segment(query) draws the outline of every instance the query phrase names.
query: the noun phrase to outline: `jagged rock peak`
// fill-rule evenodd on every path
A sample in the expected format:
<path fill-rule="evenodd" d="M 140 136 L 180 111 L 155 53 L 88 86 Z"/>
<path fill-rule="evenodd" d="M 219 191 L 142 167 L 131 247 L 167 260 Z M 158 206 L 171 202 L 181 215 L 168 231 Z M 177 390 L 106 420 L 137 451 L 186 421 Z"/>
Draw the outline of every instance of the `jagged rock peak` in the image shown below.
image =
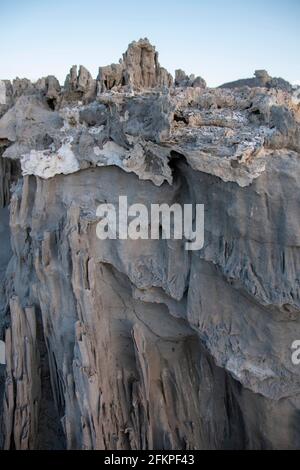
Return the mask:
<path fill-rule="evenodd" d="M 66 78 L 64 86 L 64 99 L 69 100 L 73 98 L 76 99 L 81 99 L 85 102 L 92 100 L 95 96 L 96 88 L 96 80 L 94 80 L 90 72 L 81 64 L 77 73 L 77 65 L 73 65 L 71 68 L 69 73 Z"/>
<path fill-rule="evenodd" d="M 192 73 L 189 77 L 182 69 L 177 69 L 175 72 L 175 86 L 182 87 L 183 87 L 206 88 L 206 84 L 205 80 L 201 77 L 200 76 L 196 77 Z"/>
<path fill-rule="evenodd" d="M 172 83 L 172 77 L 165 69 L 160 66 L 158 59 L 158 53 L 153 45 L 152 46 L 146 37 L 145 39 L 141 39 L 137 42 L 132 42 L 123 56 L 123 60 L 130 78 L 133 86 L 147 88 L 147 87 L 166 86 L 170 86 Z"/>
<path fill-rule="evenodd" d="M 147 38 L 130 43 L 127 50 L 123 55 L 123 59 L 120 60 L 119 64 L 112 64 L 108 66 L 99 68 L 98 81 L 98 92 L 101 92 L 122 86 L 128 86 L 129 88 L 140 89 L 160 87 L 169 87 L 173 84 L 173 79 L 166 69 L 160 66 L 158 59 L 158 53 L 154 47 Z"/>

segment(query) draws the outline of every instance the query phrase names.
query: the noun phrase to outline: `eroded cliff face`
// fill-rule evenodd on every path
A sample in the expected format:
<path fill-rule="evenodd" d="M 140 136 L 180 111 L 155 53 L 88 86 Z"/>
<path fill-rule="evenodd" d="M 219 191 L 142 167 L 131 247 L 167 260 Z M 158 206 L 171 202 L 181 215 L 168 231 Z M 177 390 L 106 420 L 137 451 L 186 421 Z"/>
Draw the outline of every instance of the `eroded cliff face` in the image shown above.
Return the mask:
<path fill-rule="evenodd" d="M 291 361 L 291 344 L 300 337 L 300 232 L 299 228 L 300 139 L 300 93 L 278 79 L 213 89 L 207 88 L 203 79 L 187 76 L 178 70 L 174 87 L 168 73 L 160 67 L 156 51 L 147 40 L 132 43 L 119 64 L 101 68 L 95 81 L 84 67 L 72 68 L 63 89 L 54 77 L 43 78 L 35 84 L 26 81 L 0 82 L 1 262 L 0 333 L 6 344 L 7 367 L 2 366 L 0 386 L 2 406 L 2 446 L 7 449 L 65 448 L 73 449 L 221 449 L 300 448 L 300 368 Z M 119 195 L 128 196 L 128 204 L 205 204 L 205 244 L 201 251 L 185 251 L 185 240 L 99 240 L 96 235 L 98 204 L 106 202 L 118 205 Z"/>

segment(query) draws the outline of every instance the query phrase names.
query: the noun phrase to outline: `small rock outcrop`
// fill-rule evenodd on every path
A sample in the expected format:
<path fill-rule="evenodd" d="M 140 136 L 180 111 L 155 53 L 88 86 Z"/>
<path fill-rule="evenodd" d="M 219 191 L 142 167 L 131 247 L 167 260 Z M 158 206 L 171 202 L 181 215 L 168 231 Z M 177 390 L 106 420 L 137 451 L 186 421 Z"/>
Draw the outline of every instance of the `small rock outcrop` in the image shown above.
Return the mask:
<path fill-rule="evenodd" d="M 254 75 L 256 76 L 254 78 L 242 79 L 236 81 L 223 84 L 220 88 L 237 88 L 245 86 L 250 87 L 261 87 L 281 89 L 285 91 L 291 92 L 293 88 L 291 84 L 284 79 L 280 78 L 271 77 L 266 70 L 256 70 Z"/>
<path fill-rule="evenodd" d="M 193 74 L 189 76 L 182 70 L 178 68 L 175 72 L 175 86 L 180 87 L 187 87 L 202 88 L 206 88 L 206 84 L 205 80 L 201 77 L 196 77 Z"/>
<path fill-rule="evenodd" d="M 96 81 L 92 77 L 90 73 L 84 66 L 80 65 L 78 73 L 77 71 L 77 67 L 75 64 L 70 70 L 70 71 L 66 78 L 64 86 L 64 101 L 73 100 L 81 100 L 85 103 L 90 101 L 95 98 L 96 90 Z"/>
<path fill-rule="evenodd" d="M 41 92 L 47 99 L 47 101 L 50 107 L 54 110 L 58 103 L 60 99 L 61 93 L 61 87 L 59 82 L 55 76 L 48 76 L 38 80 L 35 85 L 37 89 L 41 91 Z"/>

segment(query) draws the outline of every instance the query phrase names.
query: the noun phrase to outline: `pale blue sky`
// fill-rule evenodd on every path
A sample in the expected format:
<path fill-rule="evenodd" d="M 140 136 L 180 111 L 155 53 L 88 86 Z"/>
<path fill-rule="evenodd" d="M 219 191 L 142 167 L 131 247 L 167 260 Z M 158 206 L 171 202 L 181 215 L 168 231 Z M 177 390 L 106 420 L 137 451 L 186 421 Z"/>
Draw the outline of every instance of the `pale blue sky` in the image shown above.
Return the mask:
<path fill-rule="evenodd" d="M 62 83 L 70 67 L 74 64 L 84 64 L 96 77 L 98 66 L 117 62 L 131 41 L 147 36 L 157 48 L 161 64 L 173 74 L 176 68 L 183 68 L 186 72 L 200 75 L 212 86 L 243 77 L 252 76 L 255 69 L 265 68 L 272 76 L 282 76 L 293 83 L 300 82 L 300 0 L 151 0 L 147 2 L 140 0 L 81 0 L 0 0 L 0 78 L 28 77 L 33 80 L 54 73 Z"/>

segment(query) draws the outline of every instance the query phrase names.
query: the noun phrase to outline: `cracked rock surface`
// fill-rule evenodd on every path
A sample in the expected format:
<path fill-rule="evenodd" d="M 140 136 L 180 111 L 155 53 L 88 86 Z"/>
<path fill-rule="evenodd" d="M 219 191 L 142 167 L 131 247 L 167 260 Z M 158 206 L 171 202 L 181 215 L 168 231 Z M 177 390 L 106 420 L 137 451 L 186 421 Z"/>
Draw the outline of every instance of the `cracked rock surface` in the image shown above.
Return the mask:
<path fill-rule="evenodd" d="M 282 79 L 272 78 L 264 71 L 257 71 L 253 79 L 238 81 L 212 90 L 201 77 L 189 76 L 179 69 L 174 80 L 158 61 L 158 54 L 146 38 L 130 44 L 120 63 L 99 68 L 98 78 L 93 78 L 86 68 L 73 66 L 62 87 L 53 75 L 32 83 L 27 79 L 0 80 L 0 338 L 6 345 L 6 366 L 0 366 L 0 446 L 6 449 L 300 449 L 300 368 L 291 361 L 293 341 L 300 340 L 300 92 Z M 199 251 L 185 251 L 185 240 L 99 240 L 96 235 L 98 205 L 109 202 L 118 206 L 119 195 L 128 196 L 128 204 L 205 204 L 205 246 Z"/>

